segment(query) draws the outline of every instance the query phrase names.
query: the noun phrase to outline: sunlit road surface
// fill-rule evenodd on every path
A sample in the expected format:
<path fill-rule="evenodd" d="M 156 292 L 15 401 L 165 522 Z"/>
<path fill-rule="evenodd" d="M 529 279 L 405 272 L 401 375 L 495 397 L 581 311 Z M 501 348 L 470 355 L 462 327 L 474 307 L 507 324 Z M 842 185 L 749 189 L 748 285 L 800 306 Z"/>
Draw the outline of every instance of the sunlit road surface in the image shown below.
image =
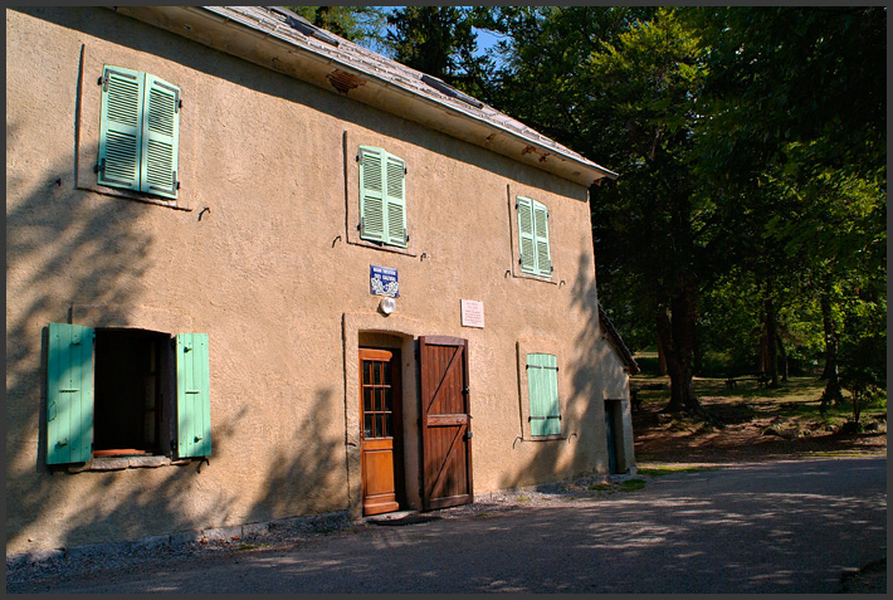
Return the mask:
<path fill-rule="evenodd" d="M 229 593 L 491 592 L 651 593 L 832 593 L 838 590 L 842 572 L 884 557 L 886 541 L 886 457 L 817 459 L 744 465 L 714 471 L 674 474 L 650 479 L 644 489 L 596 499 L 579 499 L 556 506 L 525 508 L 505 513 L 442 520 L 397 527 L 369 527 L 362 531 L 316 539 L 289 550 L 256 550 L 225 555 L 202 556 L 179 563 L 139 564 L 141 568 L 87 575 L 72 581 L 53 580 L 8 586 L 8 592 L 43 592 L 132 593 L 136 592 Z"/>

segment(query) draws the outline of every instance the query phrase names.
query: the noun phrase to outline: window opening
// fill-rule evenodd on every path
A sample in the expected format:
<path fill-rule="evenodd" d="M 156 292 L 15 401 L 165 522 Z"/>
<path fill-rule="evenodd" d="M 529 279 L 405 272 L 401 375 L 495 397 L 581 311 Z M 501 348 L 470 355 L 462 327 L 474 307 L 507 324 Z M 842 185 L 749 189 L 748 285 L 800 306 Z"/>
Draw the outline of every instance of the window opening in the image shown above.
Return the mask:
<path fill-rule="evenodd" d="M 166 350 L 170 343 L 170 337 L 160 333 L 138 330 L 109 330 L 97 329 L 95 348 L 94 455 L 153 454 L 161 453 L 161 426 L 163 414 L 163 391 L 169 384 L 167 369 L 162 368 L 167 356 Z"/>

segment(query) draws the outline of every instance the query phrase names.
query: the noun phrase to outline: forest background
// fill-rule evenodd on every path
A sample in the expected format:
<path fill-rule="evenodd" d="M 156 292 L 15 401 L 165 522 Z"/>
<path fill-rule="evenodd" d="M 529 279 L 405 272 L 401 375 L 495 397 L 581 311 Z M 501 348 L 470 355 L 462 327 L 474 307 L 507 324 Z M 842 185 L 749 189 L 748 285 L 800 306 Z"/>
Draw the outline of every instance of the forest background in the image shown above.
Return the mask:
<path fill-rule="evenodd" d="M 692 386 L 694 376 L 761 377 L 772 388 L 793 375 L 812 375 L 825 381 L 820 406 L 852 404 L 856 423 L 861 406 L 885 406 L 887 373 L 886 182 L 886 7 L 617 7 L 595 6 L 541 7 L 356 7 L 288 7 L 313 23 L 446 82 L 621 175 L 589 190 L 600 302 L 632 351 L 657 353 L 656 371 L 669 375 L 670 393 L 666 413 L 708 418 Z"/>

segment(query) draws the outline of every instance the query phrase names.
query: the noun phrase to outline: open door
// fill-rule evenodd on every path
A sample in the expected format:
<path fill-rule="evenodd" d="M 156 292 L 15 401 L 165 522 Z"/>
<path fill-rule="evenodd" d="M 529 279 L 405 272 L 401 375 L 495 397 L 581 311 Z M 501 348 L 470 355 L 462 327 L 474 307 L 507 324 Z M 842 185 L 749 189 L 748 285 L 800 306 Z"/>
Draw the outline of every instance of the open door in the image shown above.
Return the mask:
<path fill-rule="evenodd" d="M 470 414 L 467 356 L 467 340 L 453 337 L 435 336 L 421 336 L 419 340 L 419 352 L 421 396 L 422 501 L 424 510 L 431 510 L 473 502 Z"/>
<path fill-rule="evenodd" d="M 364 515 L 372 515 L 395 511 L 399 509 L 403 488 L 401 412 L 402 394 L 400 390 L 400 366 L 399 353 L 394 350 L 360 348 L 359 352 L 362 493 Z"/>

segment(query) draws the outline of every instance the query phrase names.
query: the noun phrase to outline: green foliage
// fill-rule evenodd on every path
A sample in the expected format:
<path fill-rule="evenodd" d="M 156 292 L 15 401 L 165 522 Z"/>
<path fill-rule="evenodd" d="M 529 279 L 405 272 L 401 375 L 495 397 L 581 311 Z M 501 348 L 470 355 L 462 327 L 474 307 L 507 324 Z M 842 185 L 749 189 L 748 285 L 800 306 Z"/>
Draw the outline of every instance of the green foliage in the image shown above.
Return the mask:
<path fill-rule="evenodd" d="M 620 173 L 619 179 L 590 191 L 600 301 L 632 349 L 655 348 L 657 316 L 662 312 L 681 324 L 683 315 L 666 312 L 674 299 L 688 293 L 688 302 L 675 303 L 680 313 L 693 309 L 703 365 L 717 371 L 756 372 L 771 324 L 795 374 L 819 367 L 839 339 L 841 368 L 848 385 L 855 386 L 870 353 L 862 348 L 886 340 L 886 11 L 885 7 L 696 7 L 506 6 L 502 7 L 407 7 L 394 13 L 392 44 L 399 59 L 467 91 L 571 148 Z M 486 28 L 503 38 L 486 56 L 475 56 L 474 28 Z"/>
<path fill-rule="evenodd" d="M 455 87 L 476 96 L 484 95 L 480 84 L 491 65 L 486 57 L 476 55 L 477 44 L 473 29 L 473 14 L 470 8 L 451 6 L 405 6 L 389 15 L 386 20 L 393 29 L 386 35 L 386 41 L 396 60 L 406 65 L 438 78 Z"/>
<path fill-rule="evenodd" d="M 368 47 L 374 50 L 380 50 L 384 49 L 382 32 L 385 22 L 385 16 L 383 11 L 380 7 L 368 6 L 291 6 L 286 8 L 303 17 L 316 26 L 327 30 L 346 39 Z"/>

